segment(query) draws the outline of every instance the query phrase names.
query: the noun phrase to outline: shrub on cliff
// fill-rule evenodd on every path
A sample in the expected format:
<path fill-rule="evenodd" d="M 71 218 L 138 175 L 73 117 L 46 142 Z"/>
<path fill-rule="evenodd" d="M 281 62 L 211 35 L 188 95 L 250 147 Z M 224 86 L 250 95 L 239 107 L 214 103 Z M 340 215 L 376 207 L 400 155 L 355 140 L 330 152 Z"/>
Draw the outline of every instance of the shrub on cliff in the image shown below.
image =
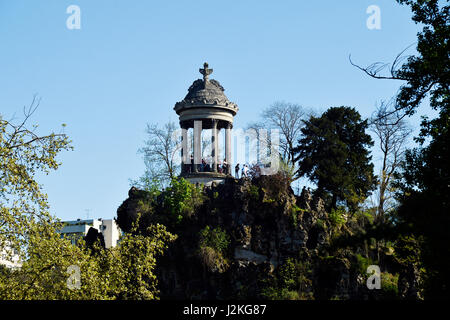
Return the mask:
<path fill-rule="evenodd" d="M 170 185 L 162 194 L 163 198 L 163 209 L 166 214 L 170 216 L 173 223 L 178 224 L 185 218 L 193 215 L 195 211 L 203 202 L 205 198 L 201 188 L 194 185 L 182 178 L 173 178 Z"/>
<path fill-rule="evenodd" d="M 199 254 L 201 259 L 203 263 L 209 270 L 213 272 L 218 271 L 219 273 L 223 272 L 228 268 L 229 264 L 228 260 L 226 258 L 226 253 L 229 247 L 230 243 L 229 237 L 224 230 L 219 227 L 212 229 L 208 226 L 207 226 L 199 232 Z"/>
<path fill-rule="evenodd" d="M 274 274 L 275 276 L 273 280 L 265 282 L 269 285 L 262 290 L 262 297 L 271 300 L 309 300 L 313 299 L 312 288 L 312 269 L 310 264 L 305 261 L 300 261 L 289 257 L 284 263 L 277 268 Z"/>
<path fill-rule="evenodd" d="M 185 218 L 190 218 L 203 203 L 206 197 L 201 188 L 194 185 L 182 178 L 173 178 L 170 185 L 164 190 L 151 189 L 153 190 L 139 190 L 133 187 L 129 190 L 129 198 L 123 202 L 117 211 L 117 221 L 120 228 L 126 232 L 130 232 L 132 226 L 136 221 L 138 215 L 140 215 L 139 231 L 144 232 L 151 224 L 160 223 L 172 230 L 176 229 Z"/>

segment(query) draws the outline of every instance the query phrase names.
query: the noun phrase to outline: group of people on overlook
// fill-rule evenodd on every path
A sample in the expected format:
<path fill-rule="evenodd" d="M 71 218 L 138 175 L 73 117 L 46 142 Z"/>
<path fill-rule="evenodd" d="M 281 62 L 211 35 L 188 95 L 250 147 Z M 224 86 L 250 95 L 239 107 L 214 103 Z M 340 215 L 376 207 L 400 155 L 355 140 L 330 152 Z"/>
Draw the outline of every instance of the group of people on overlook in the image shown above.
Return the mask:
<path fill-rule="evenodd" d="M 201 164 L 196 165 L 197 167 L 197 172 L 213 172 L 212 165 L 203 158 L 202 157 Z M 223 161 L 219 161 L 217 165 L 217 172 L 226 174 L 228 171 L 228 166 L 229 166 L 225 158 Z M 187 166 L 186 172 L 190 173 L 194 172 L 193 167 L 194 169 L 194 160 L 192 154 L 190 157 L 190 164 L 185 165 Z"/>
<path fill-rule="evenodd" d="M 239 179 L 240 178 L 249 177 L 251 169 L 253 171 L 252 175 L 259 176 L 261 172 L 260 166 L 255 164 L 251 167 L 247 164 L 243 164 L 241 168 L 238 162 L 235 167 L 235 178 Z M 203 158 L 202 157 L 201 164 L 197 164 L 197 172 L 213 172 L 212 165 Z M 230 165 L 225 158 L 223 161 L 219 161 L 217 165 L 217 172 L 220 173 L 227 174 L 228 172 L 232 173 L 228 169 Z M 190 163 L 186 165 L 186 172 L 190 173 L 194 172 L 193 167 L 194 169 L 194 160 L 192 154 L 190 157 Z"/>

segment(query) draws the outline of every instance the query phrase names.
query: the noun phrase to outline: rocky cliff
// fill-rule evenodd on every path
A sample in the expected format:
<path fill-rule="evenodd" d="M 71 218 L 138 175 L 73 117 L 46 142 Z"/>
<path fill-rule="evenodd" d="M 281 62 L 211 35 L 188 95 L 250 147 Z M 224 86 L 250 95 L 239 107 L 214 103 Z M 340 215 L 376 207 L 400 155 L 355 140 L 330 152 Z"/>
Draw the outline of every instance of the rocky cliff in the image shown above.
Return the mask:
<path fill-rule="evenodd" d="M 214 185 L 202 191 L 202 199 L 191 214 L 185 216 L 181 222 L 174 223 L 164 217 L 164 192 L 151 201 L 148 192 L 131 189 L 128 198 L 118 210 L 118 222 L 124 231 L 139 213 L 145 223 L 166 223 L 171 232 L 179 236 L 158 263 L 158 277 L 162 299 L 229 299 L 233 298 L 280 299 L 369 299 L 387 295 L 394 295 L 389 288 L 375 292 L 367 289 L 364 269 L 370 258 L 360 249 L 330 249 L 330 243 L 343 228 L 352 233 L 350 229 L 363 227 L 359 221 L 356 226 L 345 222 L 337 227 L 326 211 L 323 201 L 304 189 L 299 197 L 295 196 L 288 182 L 280 174 L 250 179 L 227 179 L 224 184 Z"/>

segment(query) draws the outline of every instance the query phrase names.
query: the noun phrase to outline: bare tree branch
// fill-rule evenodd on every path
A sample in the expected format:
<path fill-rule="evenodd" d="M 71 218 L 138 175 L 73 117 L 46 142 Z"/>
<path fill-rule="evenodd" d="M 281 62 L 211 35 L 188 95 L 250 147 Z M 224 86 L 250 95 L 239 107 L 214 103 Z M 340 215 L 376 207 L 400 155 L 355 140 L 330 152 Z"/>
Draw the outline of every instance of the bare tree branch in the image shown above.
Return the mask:
<path fill-rule="evenodd" d="M 176 136 L 177 127 L 173 121 L 165 124 L 163 128 L 159 128 L 157 124 L 148 124 L 147 127 L 148 140 L 145 142 L 145 146 L 138 151 L 143 154 L 146 171 L 143 177 L 133 183 L 145 188 L 150 181 L 157 180 L 164 185 L 177 175 L 180 168 L 180 164 L 174 161 L 177 154 L 181 148 L 181 143 Z"/>
<path fill-rule="evenodd" d="M 392 100 L 388 103 L 382 102 L 374 113 L 371 120 L 371 130 L 375 133 L 378 138 L 381 152 L 383 157 L 378 190 L 377 195 L 378 218 L 383 220 L 386 212 L 393 206 L 391 202 L 392 196 L 392 192 L 390 192 L 390 187 L 392 178 L 396 170 L 400 165 L 400 159 L 402 158 L 405 148 L 405 144 L 412 131 L 403 119 L 404 115 L 389 109 L 392 107 Z"/>

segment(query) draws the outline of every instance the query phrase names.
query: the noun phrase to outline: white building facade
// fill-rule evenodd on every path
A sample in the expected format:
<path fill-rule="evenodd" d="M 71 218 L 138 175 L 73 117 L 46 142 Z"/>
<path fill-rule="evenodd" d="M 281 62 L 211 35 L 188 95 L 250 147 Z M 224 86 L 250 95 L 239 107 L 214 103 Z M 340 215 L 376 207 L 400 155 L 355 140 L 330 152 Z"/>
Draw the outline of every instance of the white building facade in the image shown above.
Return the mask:
<path fill-rule="evenodd" d="M 105 247 L 108 248 L 115 247 L 119 240 L 121 233 L 120 229 L 117 225 L 114 219 L 98 219 L 93 219 L 83 220 L 79 219 L 72 221 L 63 221 L 63 228 L 59 231 L 61 235 L 65 236 L 72 241 L 74 245 L 81 238 L 85 237 L 91 227 L 95 229 L 103 235 L 105 242 Z"/>

